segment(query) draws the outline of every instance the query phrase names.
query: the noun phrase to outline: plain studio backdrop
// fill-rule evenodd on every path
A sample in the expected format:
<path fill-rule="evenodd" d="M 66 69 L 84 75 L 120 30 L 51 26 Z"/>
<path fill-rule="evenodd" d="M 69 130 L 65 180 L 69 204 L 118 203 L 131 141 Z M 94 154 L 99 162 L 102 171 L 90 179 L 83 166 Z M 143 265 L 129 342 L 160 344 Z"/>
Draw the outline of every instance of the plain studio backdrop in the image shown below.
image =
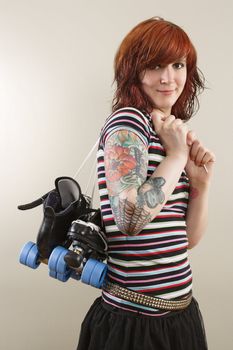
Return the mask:
<path fill-rule="evenodd" d="M 204 318 L 210 350 L 231 350 L 233 345 L 232 314 L 232 249 L 233 243 L 232 220 L 232 100 L 233 63 L 232 46 L 232 1 L 184 1 L 82 0 L 20 0 L 0 0 L 0 109 L 1 211 L 1 239 L 0 320 L 0 350 L 74 350 L 77 344 L 81 322 L 93 301 L 102 291 L 73 280 L 63 283 L 49 277 L 47 265 L 43 264 L 35 271 L 18 263 L 19 252 L 26 241 L 35 241 L 42 218 L 42 206 L 24 212 L 17 210 L 17 205 L 27 203 L 36 199 L 53 188 L 55 178 L 64 175 L 73 176 L 83 160 L 96 141 L 103 123 L 109 114 L 113 90 L 113 61 L 115 53 L 123 37 L 138 23 L 153 16 L 160 16 L 181 26 L 188 34 L 198 52 L 198 66 L 205 75 L 208 89 L 200 96 L 200 110 L 189 123 L 205 146 L 216 154 L 216 161 L 210 193 L 208 229 L 198 246 L 189 252 L 193 273 L 193 291 L 198 301 Z M 84 190 L 86 181 L 95 158 L 95 154 L 77 179 Z M 95 207 L 99 206 L 98 191 L 95 195 Z"/>

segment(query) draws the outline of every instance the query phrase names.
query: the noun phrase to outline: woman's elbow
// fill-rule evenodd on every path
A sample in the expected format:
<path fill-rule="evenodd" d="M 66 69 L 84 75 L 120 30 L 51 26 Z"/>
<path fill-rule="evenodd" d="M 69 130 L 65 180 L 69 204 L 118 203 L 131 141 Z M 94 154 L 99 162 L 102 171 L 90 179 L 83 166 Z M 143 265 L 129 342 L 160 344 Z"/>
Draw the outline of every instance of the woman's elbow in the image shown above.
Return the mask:
<path fill-rule="evenodd" d="M 131 236 L 134 236 L 141 232 L 141 229 L 137 229 L 136 231 L 136 229 L 129 226 L 126 227 L 116 222 L 116 227 L 117 225 L 118 230 L 124 234 Z"/>
<path fill-rule="evenodd" d="M 198 242 L 199 244 L 199 239 L 198 241 L 188 241 L 188 244 L 187 249 L 191 250 L 192 249 L 196 246 L 197 246 Z"/>

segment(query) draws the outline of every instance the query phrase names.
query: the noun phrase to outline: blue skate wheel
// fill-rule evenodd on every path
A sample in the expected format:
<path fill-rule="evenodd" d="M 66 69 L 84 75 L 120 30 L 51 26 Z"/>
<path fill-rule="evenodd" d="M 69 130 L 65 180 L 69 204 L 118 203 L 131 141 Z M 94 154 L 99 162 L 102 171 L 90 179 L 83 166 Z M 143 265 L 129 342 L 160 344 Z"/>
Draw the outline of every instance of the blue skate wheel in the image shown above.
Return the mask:
<path fill-rule="evenodd" d="M 64 258 L 68 251 L 67 249 L 57 246 L 52 252 L 49 258 L 48 264 L 50 277 L 52 277 L 64 282 L 68 280 L 70 276 L 72 271 L 64 260 Z"/>
<path fill-rule="evenodd" d="M 20 263 L 32 268 L 35 269 L 40 265 L 38 248 L 37 248 L 36 244 L 32 242 L 27 242 L 23 247 L 21 251 L 19 259 Z"/>
<path fill-rule="evenodd" d="M 70 278 L 71 272 L 72 271 L 68 271 L 68 273 L 64 274 L 57 273 L 57 279 L 60 281 L 65 282 Z"/>
<path fill-rule="evenodd" d="M 84 267 L 81 277 L 82 282 L 97 288 L 101 287 L 105 278 L 107 270 L 107 265 L 94 259 L 89 259 Z"/>
<path fill-rule="evenodd" d="M 90 285 L 97 288 L 101 288 L 102 285 L 106 275 L 107 269 L 107 265 L 101 262 L 98 262 L 95 267 L 91 275 L 90 280 Z"/>
<path fill-rule="evenodd" d="M 64 256 L 67 254 L 68 250 L 62 247 L 58 246 L 52 252 L 49 258 L 48 265 L 49 269 L 57 272 L 62 274 L 67 272 L 67 265 L 65 261 L 64 260 Z"/>
<path fill-rule="evenodd" d="M 53 278 L 60 280 L 58 281 L 66 282 L 70 277 L 70 273 L 66 274 L 60 274 L 53 270 L 49 270 L 49 276 Z"/>
<path fill-rule="evenodd" d="M 86 263 L 83 269 L 81 277 L 81 281 L 84 283 L 89 285 L 90 284 L 90 280 L 92 272 L 93 271 L 95 267 L 98 262 L 97 260 L 93 259 L 90 258 Z"/>
<path fill-rule="evenodd" d="M 37 245 L 34 245 L 31 249 L 29 253 L 28 252 L 27 263 L 26 261 L 27 266 L 32 268 L 35 269 L 40 265 L 39 258 L 39 254 Z"/>
<path fill-rule="evenodd" d="M 53 270 L 49 270 L 49 276 L 53 278 L 57 279 L 57 273 Z"/>
<path fill-rule="evenodd" d="M 22 264 L 26 265 L 27 257 L 30 250 L 30 249 L 36 244 L 32 242 L 28 242 L 22 247 L 19 257 L 19 262 Z"/>
<path fill-rule="evenodd" d="M 56 271 L 61 274 L 65 274 L 69 273 L 71 269 L 70 269 L 68 265 L 65 261 L 64 258 L 68 251 L 67 249 L 64 249 L 63 253 L 62 251 L 57 261 L 57 264 Z"/>

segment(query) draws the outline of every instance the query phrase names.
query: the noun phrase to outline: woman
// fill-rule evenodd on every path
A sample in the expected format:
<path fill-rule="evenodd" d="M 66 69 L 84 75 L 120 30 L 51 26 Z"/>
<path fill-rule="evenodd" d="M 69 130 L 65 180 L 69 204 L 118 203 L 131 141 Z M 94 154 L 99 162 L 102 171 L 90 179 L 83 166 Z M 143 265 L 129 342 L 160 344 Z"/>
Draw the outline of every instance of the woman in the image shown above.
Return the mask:
<path fill-rule="evenodd" d="M 186 122 L 193 114 L 198 92 L 204 89 L 204 83 L 196 64 L 197 58 L 195 49 L 187 35 L 180 27 L 159 17 L 154 17 L 139 24 L 126 36 L 119 48 L 115 58 L 115 78 L 117 85 L 111 114 L 107 119 L 101 131 L 98 153 L 98 172 L 101 209 L 108 242 L 108 273 L 101 297 L 97 298 L 91 307 L 82 324 L 78 350 L 134 350 L 139 349 L 152 350 L 202 350 L 207 349 L 204 325 L 198 303 L 192 294 L 192 271 L 189 263 L 188 250 L 197 245 L 204 233 L 207 222 L 207 202 L 215 155 L 200 143 L 193 131 L 188 130 Z"/>

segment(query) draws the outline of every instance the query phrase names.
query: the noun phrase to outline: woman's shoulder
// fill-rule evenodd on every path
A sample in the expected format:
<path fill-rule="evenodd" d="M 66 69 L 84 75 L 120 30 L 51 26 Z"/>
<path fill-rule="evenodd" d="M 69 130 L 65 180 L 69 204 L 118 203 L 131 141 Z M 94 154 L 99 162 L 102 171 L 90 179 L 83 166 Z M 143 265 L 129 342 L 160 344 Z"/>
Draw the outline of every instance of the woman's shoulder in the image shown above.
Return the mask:
<path fill-rule="evenodd" d="M 149 120 L 143 112 L 136 108 L 128 106 L 130 107 L 123 107 L 118 109 L 114 111 L 107 117 L 103 126 L 101 130 L 101 136 L 103 141 L 114 132 L 118 130 L 127 130 L 132 131 L 142 138 L 147 145 L 149 143 L 150 135 L 150 131 Z"/>
<path fill-rule="evenodd" d="M 112 111 L 110 115 L 106 118 L 105 124 L 109 123 L 110 121 L 115 120 L 121 118 L 134 120 L 136 122 L 141 123 L 143 122 L 144 124 L 149 126 L 149 124 L 151 120 L 149 113 L 146 113 L 137 108 L 129 106 L 125 106 L 127 107 L 122 107 L 116 110 Z"/>

